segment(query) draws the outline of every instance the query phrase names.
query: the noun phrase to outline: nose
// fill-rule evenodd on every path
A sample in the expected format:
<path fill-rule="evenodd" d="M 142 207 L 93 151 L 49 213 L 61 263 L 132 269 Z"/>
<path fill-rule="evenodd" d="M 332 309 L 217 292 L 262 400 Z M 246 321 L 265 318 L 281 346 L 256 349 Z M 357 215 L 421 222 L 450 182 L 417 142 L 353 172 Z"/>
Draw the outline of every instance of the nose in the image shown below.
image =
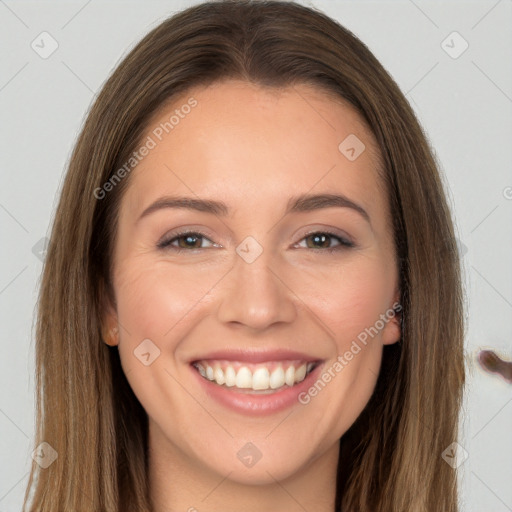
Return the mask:
<path fill-rule="evenodd" d="M 287 283 L 284 273 L 279 271 L 280 267 L 271 261 L 271 251 L 264 251 L 256 260 L 249 263 L 237 255 L 233 267 L 224 280 L 221 302 L 217 313 L 219 322 L 241 324 L 254 330 L 262 330 L 276 323 L 292 323 L 297 314 L 295 302 L 297 298 L 293 291 L 293 283 Z M 289 277 L 290 273 L 288 271 L 285 275 Z"/>

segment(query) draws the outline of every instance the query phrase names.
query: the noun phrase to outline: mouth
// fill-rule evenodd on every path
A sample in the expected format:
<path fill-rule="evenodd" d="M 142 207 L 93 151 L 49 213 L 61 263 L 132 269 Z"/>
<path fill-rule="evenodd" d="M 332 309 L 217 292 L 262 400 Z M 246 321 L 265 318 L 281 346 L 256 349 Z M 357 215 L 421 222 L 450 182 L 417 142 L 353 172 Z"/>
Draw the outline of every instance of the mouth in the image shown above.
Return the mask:
<path fill-rule="evenodd" d="M 304 381 L 309 374 L 319 365 L 320 361 L 313 362 L 300 360 L 270 361 L 265 363 L 255 364 L 239 361 L 215 360 L 200 360 L 191 364 L 203 378 L 224 388 L 243 393 L 262 394 L 272 394 L 284 389 L 290 388 Z"/>
<path fill-rule="evenodd" d="M 295 406 L 304 407 L 298 399 L 315 381 L 320 373 L 325 361 L 294 352 L 283 351 L 259 352 L 239 351 L 235 352 L 219 352 L 190 361 L 190 368 L 207 400 L 211 399 L 234 412 L 246 415 L 268 415 Z"/>

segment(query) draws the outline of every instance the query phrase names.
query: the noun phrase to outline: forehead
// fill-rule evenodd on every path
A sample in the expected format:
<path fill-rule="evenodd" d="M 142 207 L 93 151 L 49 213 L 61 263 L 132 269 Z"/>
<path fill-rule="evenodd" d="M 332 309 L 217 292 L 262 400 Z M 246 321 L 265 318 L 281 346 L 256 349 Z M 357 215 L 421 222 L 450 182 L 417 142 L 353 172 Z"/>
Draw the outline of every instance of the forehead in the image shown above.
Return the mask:
<path fill-rule="evenodd" d="M 379 214 L 386 210 L 383 187 L 378 178 L 378 149 L 373 135 L 359 115 L 351 106 L 318 88 L 304 84 L 280 88 L 267 88 L 239 81 L 229 80 L 191 89 L 160 108 L 148 124 L 143 141 L 151 140 L 152 148 L 133 170 L 125 200 L 133 214 L 164 193 L 177 193 L 206 198 L 218 198 L 233 205 L 235 210 L 261 211 L 271 207 L 282 208 L 288 197 L 305 193 L 340 192 L 355 199 L 368 210 Z"/>

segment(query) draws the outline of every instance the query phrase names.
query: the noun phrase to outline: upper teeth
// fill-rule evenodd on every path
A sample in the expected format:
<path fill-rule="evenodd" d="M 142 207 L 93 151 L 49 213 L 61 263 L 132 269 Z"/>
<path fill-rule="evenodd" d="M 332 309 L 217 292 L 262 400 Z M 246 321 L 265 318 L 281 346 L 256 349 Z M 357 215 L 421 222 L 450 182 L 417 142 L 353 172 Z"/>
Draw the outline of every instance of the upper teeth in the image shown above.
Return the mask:
<path fill-rule="evenodd" d="M 203 377 L 218 384 L 243 389 L 263 390 L 272 389 L 277 389 L 285 385 L 291 386 L 304 380 L 306 376 L 314 367 L 314 363 L 295 363 L 291 362 L 285 363 L 278 363 L 248 366 L 237 362 L 209 362 L 201 361 L 194 364 L 194 365 Z"/>

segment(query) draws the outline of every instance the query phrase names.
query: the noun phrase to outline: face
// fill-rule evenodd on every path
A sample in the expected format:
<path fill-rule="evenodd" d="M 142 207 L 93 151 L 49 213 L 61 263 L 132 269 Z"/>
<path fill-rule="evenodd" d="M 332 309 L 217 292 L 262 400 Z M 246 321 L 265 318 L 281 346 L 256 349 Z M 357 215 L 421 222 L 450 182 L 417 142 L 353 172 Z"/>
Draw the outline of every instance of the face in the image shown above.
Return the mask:
<path fill-rule="evenodd" d="M 151 147 L 132 172 L 121 203 L 115 248 L 113 283 L 117 306 L 105 313 L 105 328 L 120 328 L 115 340 L 126 377 L 149 418 L 150 436 L 159 450 L 196 468 L 252 484 L 287 478 L 338 449 L 339 439 L 354 422 L 372 395 L 379 371 L 383 345 L 396 342 L 400 338 L 399 324 L 391 309 L 400 296 L 389 206 L 377 173 L 376 143 L 358 115 L 347 105 L 310 86 L 300 85 L 279 90 L 263 88 L 235 80 L 194 89 L 153 116 L 143 140 Z M 178 108 L 179 122 L 161 130 Z"/>

